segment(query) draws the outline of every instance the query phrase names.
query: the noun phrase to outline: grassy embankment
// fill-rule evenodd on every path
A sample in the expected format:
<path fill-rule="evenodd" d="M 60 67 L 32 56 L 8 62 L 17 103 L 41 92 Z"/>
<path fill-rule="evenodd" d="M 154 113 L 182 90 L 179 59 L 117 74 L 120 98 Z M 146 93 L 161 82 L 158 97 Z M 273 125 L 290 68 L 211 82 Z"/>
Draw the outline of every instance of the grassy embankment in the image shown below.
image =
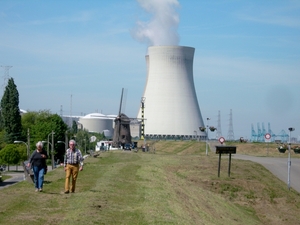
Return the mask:
<path fill-rule="evenodd" d="M 98 158 L 86 158 L 84 170 L 79 175 L 76 193 L 67 195 L 63 194 L 64 174 L 63 168 L 58 168 L 48 173 L 45 178 L 44 193 L 35 193 L 32 184 L 25 181 L 4 189 L 0 190 L 0 224 L 63 224 L 157 224 L 251 224 L 299 224 L 300 218 L 299 212 L 300 202 L 300 194 L 292 190 L 288 191 L 285 184 L 260 165 L 247 161 L 232 159 L 231 176 L 227 177 L 227 167 L 228 157 L 222 157 L 221 177 L 217 177 L 218 157 L 212 153 L 205 155 L 205 143 L 189 141 L 183 142 L 161 141 L 150 146 L 151 151 L 155 145 L 155 153 L 111 151 L 103 153 Z M 237 144 L 239 153 L 244 153 L 262 156 L 281 156 L 274 146 L 268 146 L 268 153 L 266 144 Z"/>

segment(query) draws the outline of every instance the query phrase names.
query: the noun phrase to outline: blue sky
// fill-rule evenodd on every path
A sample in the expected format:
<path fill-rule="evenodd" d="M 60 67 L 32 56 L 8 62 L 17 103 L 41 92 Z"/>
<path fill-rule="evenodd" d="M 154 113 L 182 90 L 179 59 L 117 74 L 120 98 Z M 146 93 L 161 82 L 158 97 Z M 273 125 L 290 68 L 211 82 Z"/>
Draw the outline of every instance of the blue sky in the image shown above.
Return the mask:
<path fill-rule="evenodd" d="M 101 112 L 105 114 L 118 114 L 122 87 L 126 89 L 126 100 L 122 111 L 131 117 L 136 117 L 145 85 L 146 71 L 145 56 L 149 42 L 140 42 L 134 34 L 139 24 L 148 24 L 156 18 L 142 7 L 144 1 L 128 0 L 93 1 L 66 0 L 62 1 L 38 0 L 0 0 L 0 66 L 12 66 L 8 73 L 14 80 L 19 92 L 21 109 L 35 111 L 49 109 L 52 113 L 82 115 L 94 112 Z M 203 119 L 210 117 L 209 125 L 217 126 L 219 110 L 221 114 L 221 124 L 222 134 L 226 139 L 229 127 L 229 113 L 232 108 L 234 134 L 235 138 L 244 137 L 251 139 L 251 124 L 257 132 L 257 123 L 262 127 L 262 122 L 267 130 L 269 122 L 272 130 L 277 135 L 283 129 L 288 133 L 288 127 L 296 127 L 292 136 L 299 138 L 300 130 L 300 76 L 300 1 L 294 0 L 251 1 L 233 0 L 206 1 L 196 0 L 179 1 L 173 0 L 147 0 L 157 7 L 155 12 L 163 13 L 168 11 L 163 8 L 167 4 L 173 15 L 178 17 L 178 24 L 170 24 L 177 35 L 180 45 L 196 48 L 194 60 L 194 82 Z M 0 71 L 2 92 L 5 81 L 3 67 Z"/>

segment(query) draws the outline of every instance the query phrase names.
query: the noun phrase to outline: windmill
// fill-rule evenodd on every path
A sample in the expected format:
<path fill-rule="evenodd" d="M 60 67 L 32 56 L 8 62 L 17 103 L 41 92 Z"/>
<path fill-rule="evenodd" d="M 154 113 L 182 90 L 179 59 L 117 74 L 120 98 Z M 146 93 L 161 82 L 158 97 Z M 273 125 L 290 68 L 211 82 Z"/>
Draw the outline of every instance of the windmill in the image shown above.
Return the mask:
<path fill-rule="evenodd" d="M 123 99 L 123 95 L 124 89 L 123 87 L 122 90 L 120 104 L 118 116 L 114 119 L 115 125 L 114 130 L 113 141 L 112 145 L 115 147 L 119 147 L 121 145 L 123 146 L 128 143 L 131 143 L 131 139 L 130 124 L 131 118 L 129 118 L 123 113 L 121 111 Z"/>

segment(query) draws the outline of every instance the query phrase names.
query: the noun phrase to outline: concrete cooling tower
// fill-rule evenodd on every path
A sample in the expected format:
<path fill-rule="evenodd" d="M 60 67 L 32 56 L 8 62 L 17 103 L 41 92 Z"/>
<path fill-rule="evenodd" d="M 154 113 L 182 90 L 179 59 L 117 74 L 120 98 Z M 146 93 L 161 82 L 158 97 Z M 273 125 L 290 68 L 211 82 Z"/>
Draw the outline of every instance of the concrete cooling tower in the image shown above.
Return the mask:
<path fill-rule="evenodd" d="M 177 46 L 153 46 L 148 48 L 148 55 L 146 56 L 147 72 L 147 77 L 143 97 L 145 98 L 144 105 L 144 114 L 145 122 L 144 133 L 145 137 L 157 137 L 161 136 L 170 138 L 174 137 L 183 136 L 188 138 L 197 136 L 204 140 L 206 137 L 206 132 L 201 132 L 198 127 L 204 127 L 204 125 L 200 110 L 194 85 L 193 70 L 193 61 L 195 49 L 191 47 Z M 142 118 L 142 108 L 138 114 L 138 118 Z"/>

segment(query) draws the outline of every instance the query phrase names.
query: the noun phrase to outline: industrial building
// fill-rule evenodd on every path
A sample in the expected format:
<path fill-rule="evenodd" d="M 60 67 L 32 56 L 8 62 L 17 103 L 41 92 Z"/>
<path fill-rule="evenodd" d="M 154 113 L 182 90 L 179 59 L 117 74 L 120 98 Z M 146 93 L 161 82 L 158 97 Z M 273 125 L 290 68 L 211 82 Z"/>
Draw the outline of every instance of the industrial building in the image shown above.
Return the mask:
<path fill-rule="evenodd" d="M 193 64 L 195 48 L 183 46 L 150 46 L 146 58 L 146 81 L 143 96 L 141 96 L 144 108 L 140 108 L 136 120 L 130 121 L 131 135 L 134 138 L 143 137 L 148 138 L 191 139 L 195 138 L 205 140 L 207 137 L 206 129 L 198 129 L 205 126 L 202 117 L 194 85 Z M 114 134 L 114 125 L 117 115 L 106 115 L 98 113 L 92 113 L 84 116 L 62 116 L 63 120 L 71 127 L 73 121 L 76 121 L 79 129 L 85 129 L 91 132 L 103 133 L 108 138 L 112 138 Z"/>
<path fill-rule="evenodd" d="M 144 130 L 146 138 L 174 138 L 181 137 L 189 139 L 196 136 L 200 139 L 206 139 L 206 131 L 200 131 L 198 127 L 205 127 L 200 110 L 194 85 L 193 68 L 194 48 L 182 46 L 152 46 L 148 48 L 148 55 L 146 55 L 147 74 L 143 97 L 145 110 L 140 109 L 136 118 L 145 118 L 145 126 Z"/>
<path fill-rule="evenodd" d="M 106 115 L 98 113 L 92 113 L 81 117 L 79 117 L 78 124 L 78 128 L 88 130 L 89 132 L 104 133 L 104 134 L 107 138 L 111 138 L 113 137 L 114 129 L 114 119 L 118 116 L 114 115 Z"/>

